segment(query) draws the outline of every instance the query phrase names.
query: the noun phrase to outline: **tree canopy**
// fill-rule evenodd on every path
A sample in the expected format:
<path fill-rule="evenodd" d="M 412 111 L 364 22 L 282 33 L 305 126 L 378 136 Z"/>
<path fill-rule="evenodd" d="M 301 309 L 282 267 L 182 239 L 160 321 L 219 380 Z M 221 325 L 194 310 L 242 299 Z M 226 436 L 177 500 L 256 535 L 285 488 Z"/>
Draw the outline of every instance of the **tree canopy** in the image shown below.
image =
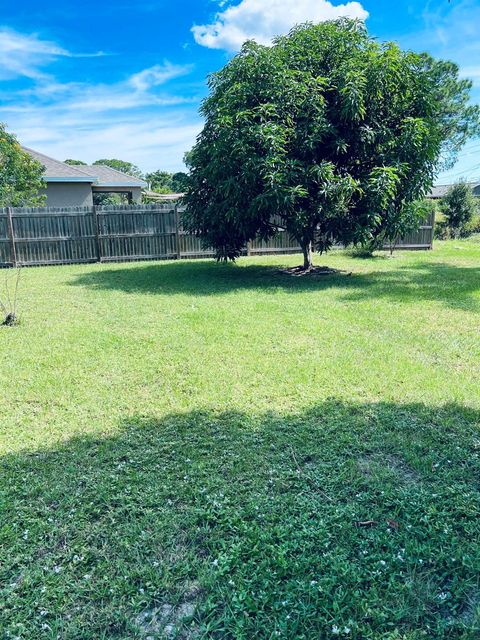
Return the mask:
<path fill-rule="evenodd" d="M 478 211 L 478 203 L 469 184 L 461 180 L 450 188 L 442 199 L 441 204 L 441 210 L 445 217 L 452 234 L 454 238 L 460 233 L 463 227 L 471 221 L 473 217 Z"/>
<path fill-rule="evenodd" d="M 218 259 L 236 259 L 247 242 L 257 236 L 267 239 L 283 227 L 303 247 L 305 268 L 311 265 L 311 248 L 326 251 L 336 242 L 366 244 L 382 234 L 392 235 L 402 228 L 402 216 L 412 216 L 412 204 L 427 192 L 441 163 L 451 164 L 467 138 L 480 132 L 480 108 L 469 104 L 471 81 L 459 78 L 459 69 L 454 63 L 436 60 L 427 54 L 401 50 L 395 43 L 381 43 L 369 36 L 363 22 L 344 19 L 313 25 L 300 25 L 268 47 L 249 41 L 223 69 L 209 77 L 210 94 L 200 108 L 206 123 L 188 159 L 191 171 L 183 225 L 203 238 L 204 245 L 216 248 Z"/>
<path fill-rule="evenodd" d="M 159 193 L 183 193 L 187 187 L 188 179 L 188 175 L 183 172 L 171 173 L 166 171 L 158 170 L 147 174 L 146 173 L 145 178 L 149 183 L 152 190 Z"/>
<path fill-rule="evenodd" d="M 13 207 L 32 206 L 44 204 L 45 196 L 38 193 L 46 186 L 42 178 L 44 171 L 44 167 L 21 148 L 14 135 L 6 132 L 4 125 L 0 123 L 0 207 L 12 206 Z"/>
<path fill-rule="evenodd" d="M 87 166 L 87 163 L 84 162 L 80 160 L 72 159 L 67 159 L 63 162 L 66 164 L 73 166 Z"/>
<path fill-rule="evenodd" d="M 94 162 L 93 165 L 105 165 L 124 173 L 138 178 L 143 180 L 143 174 L 140 168 L 134 164 L 129 162 L 117 159 L 99 159 Z"/>

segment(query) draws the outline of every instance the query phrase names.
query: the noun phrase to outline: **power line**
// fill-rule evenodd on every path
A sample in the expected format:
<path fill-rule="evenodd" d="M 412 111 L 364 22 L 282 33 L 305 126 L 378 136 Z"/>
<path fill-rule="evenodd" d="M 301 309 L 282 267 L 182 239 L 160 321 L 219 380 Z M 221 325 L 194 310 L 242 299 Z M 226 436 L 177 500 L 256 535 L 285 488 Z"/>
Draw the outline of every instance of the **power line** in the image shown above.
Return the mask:
<path fill-rule="evenodd" d="M 463 170 L 454 174 L 452 174 L 448 175 L 445 179 L 451 179 L 456 177 L 463 176 L 467 177 L 477 170 L 480 169 L 480 163 L 469 169 Z"/>
<path fill-rule="evenodd" d="M 479 153 L 475 150 L 480 149 L 480 143 L 474 146 L 469 148 L 469 149 L 459 153 L 458 156 L 459 157 L 463 157 L 471 155 L 476 155 L 476 153 Z"/>

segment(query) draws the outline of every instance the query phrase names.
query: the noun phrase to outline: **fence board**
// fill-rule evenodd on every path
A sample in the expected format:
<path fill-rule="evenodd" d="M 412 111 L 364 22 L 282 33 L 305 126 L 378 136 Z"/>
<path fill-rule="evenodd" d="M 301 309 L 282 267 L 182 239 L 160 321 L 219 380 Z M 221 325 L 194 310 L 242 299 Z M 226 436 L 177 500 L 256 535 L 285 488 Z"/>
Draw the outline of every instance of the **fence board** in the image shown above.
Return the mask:
<path fill-rule="evenodd" d="M 184 231 L 181 225 L 181 213 L 183 209 L 173 202 L 145 205 L 135 205 L 57 208 L 13 208 L 11 216 L 17 259 L 20 265 L 39 265 L 94 262 L 103 261 L 108 262 L 134 260 L 204 258 L 215 256 L 215 251 L 202 248 L 201 239 Z M 301 250 L 285 231 L 281 231 L 267 242 L 256 240 L 248 244 L 248 255 L 260 255 L 296 253 Z M 434 221 L 432 217 L 417 232 L 410 234 L 397 243 L 397 248 L 408 248 L 423 249 L 432 247 Z M 0 266 L 12 266 L 12 246 L 9 230 L 7 210 L 0 208 Z"/>

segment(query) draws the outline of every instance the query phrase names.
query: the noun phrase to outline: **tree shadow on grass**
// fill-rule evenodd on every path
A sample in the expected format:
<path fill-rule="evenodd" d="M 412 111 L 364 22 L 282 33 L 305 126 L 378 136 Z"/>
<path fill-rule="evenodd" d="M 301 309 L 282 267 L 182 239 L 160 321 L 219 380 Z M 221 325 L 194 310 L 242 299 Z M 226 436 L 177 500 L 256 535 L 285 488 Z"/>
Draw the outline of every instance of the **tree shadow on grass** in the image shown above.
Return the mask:
<path fill-rule="evenodd" d="M 376 273 L 366 286 L 358 287 L 344 296 L 347 300 L 358 301 L 370 298 L 385 299 L 403 302 L 415 302 L 420 300 L 441 302 L 447 306 L 476 312 L 480 311 L 480 269 L 476 267 L 457 266 L 444 263 L 426 262 L 401 267 L 395 270 Z M 358 279 L 354 280 L 358 285 Z"/>
<path fill-rule="evenodd" d="M 175 637 L 230 638 L 328 638 L 336 627 L 359 637 L 416 637 L 419 632 L 436 639 L 471 638 L 480 623 L 480 564 L 478 514 L 480 506 L 480 476 L 478 456 L 480 412 L 456 405 L 430 408 L 420 404 L 359 403 L 330 399 L 301 413 L 289 415 L 202 411 L 158 417 L 127 417 L 114 436 L 74 438 L 52 450 L 6 454 L 0 461 L 1 539 L 2 637 L 42 638 L 152 638 Z"/>
<path fill-rule="evenodd" d="M 170 295 L 181 294 L 196 296 L 220 296 L 238 290 L 248 289 L 264 291 L 279 290 L 294 294 L 334 289 L 345 292 L 345 300 L 383 299 L 406 302 L 424 300 L 441 302 L 447 306 L 474 311 L 480 310 L 480 270 L 474 267 L 462 267 L 444 263 L 421 262 L 393 269 L 380 269 L 365 273 L 340 274 L 326 276 L 304 277 L 293 277 L 280 273 L 280 265 L 257 265 L 241 266 L 216 264 L 210 261 L 190 261 L 153 264 L 114 268 L 97 269 L 77 277 L 72 284 L 100 290 L 117 290 L 130 293 Z"/>

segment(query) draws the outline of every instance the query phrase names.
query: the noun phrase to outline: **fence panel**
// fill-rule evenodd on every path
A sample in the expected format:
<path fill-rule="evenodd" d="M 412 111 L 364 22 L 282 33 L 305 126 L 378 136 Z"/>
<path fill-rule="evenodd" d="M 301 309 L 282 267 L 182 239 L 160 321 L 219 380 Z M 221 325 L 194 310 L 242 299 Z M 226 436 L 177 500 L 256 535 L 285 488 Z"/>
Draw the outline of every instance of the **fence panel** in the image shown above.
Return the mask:
<path fill-rule="evenodd" d="M 76 262 L 91 262 L 96 260 L 94 227 L 93 223 L 92 208 L 84 207 L 73 207 L 69 208 L 18 208 L 12 210 L 12 221 L 18 265 L 43 265 Z"/>
<path fill-rule="evenodd" d="M 203 249 L 200 238 L 183 231 L 181 224 L 181 213 L 183 209 L 173 202 L 149 205 L 59 208 L 20 208 L 9 210 L 0 208 L 0 266 L 12 266 L 15 256 L 19 265 L 46 265 L 51 264 L 152 259 L 208 258 L 215 255 L 215 251 Z M 297 253 L 301 250 L 285 231 L 279 231 L 276 236 L 267 242 L 256 240 L 250 243 L 245 252 L 251 255 L 259 255 Z M 417 232 L 408 235 L 397 243 L 397 248 L 428 249 L 432 247 L 434 221 L 432 216 Z M 9 230 L 13 230 L 14 244 Z"/>
<path fill-rule="evenodd" d="M 187 233 L 182 227 L 181 218 L 182 214 L 185 210 L 185 207 L 177 206 L 178 216 L 177 218 L 178 230 L 177 240 L 178 244 L 178 257 L 181 259 L 188 259 L 212 257 L 215 257 L 215 250 L 203 249 L 201 239 L 195 235 Z"/>
<path fill-rule="evenodd" d="M 7 209 L 0 208 L 0 266 L 10 266 L 12 263 L 10 240 L 8 232 L 7 213 Z"/>
<path fill-rule="evenodd" d="M 417 231 L 412 232 L 399 240 L 396 244 L 396 248 L 401 249 L 432 249 L 433 245 L 435 220 L 435 213 L 431 211 L 427 220 L 421 225 Z"/>
<path fill-rule="evenodd" d="M 148 259 L 168 259 L 177 257 L 177 249 L 176 234 L 177 236 L 175 206 L 171 204 L 155 205 L 97 207 L 100 251 L 102 261 L 114 261 Z"/>
<path fill-rule="evenodd" d="M 276 235 L 267 242 L 257 239 L 250 243 L 249 254 L 252 255 L 284 254 L 301 252 L 300 246 L 293 240 L 291 238 L 287 232 L 283 231 L 279 231 Z"/>

